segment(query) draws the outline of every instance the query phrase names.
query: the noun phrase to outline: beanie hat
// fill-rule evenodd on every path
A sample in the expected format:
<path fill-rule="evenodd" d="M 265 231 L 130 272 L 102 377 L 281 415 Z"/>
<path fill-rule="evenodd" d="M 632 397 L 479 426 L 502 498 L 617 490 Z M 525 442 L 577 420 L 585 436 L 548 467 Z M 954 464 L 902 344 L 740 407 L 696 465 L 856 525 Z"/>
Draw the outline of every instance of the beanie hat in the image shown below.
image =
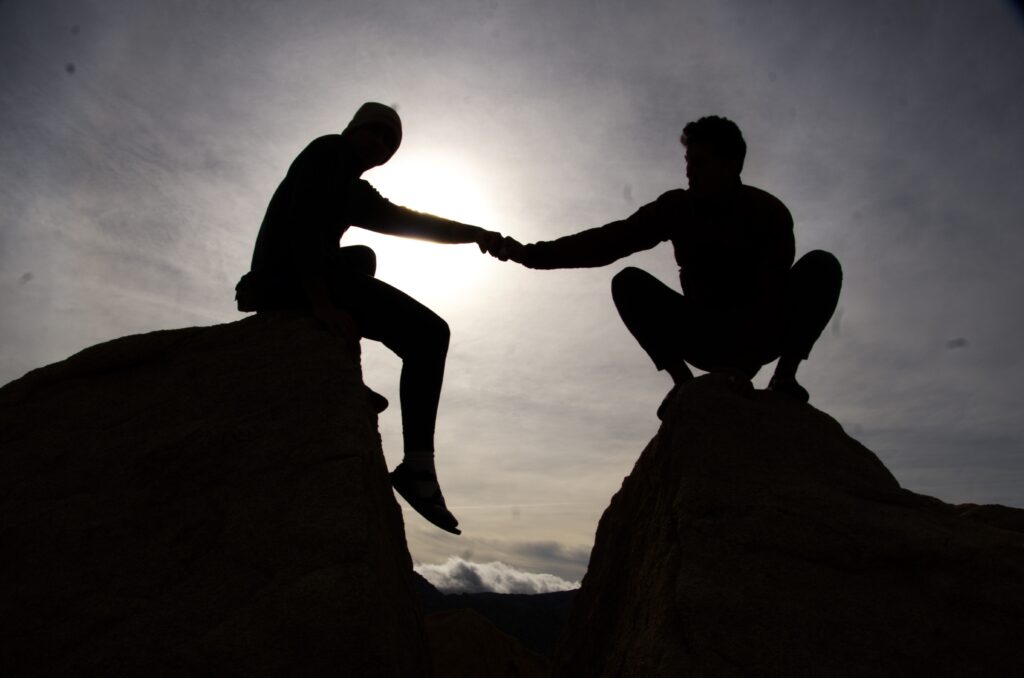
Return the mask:
<path fill-rule="evenodd" d="M 370 125 L 379 125 L 384 127 L 392 133 L 394 140 L 393 152 L 397 150 L 401 142 L 402 136 L 402 125 L 398 114 L 393 108 L 377 102 L 366 102 L 359 108 L 345 129 L 342 134 L 360 127 Z"/>

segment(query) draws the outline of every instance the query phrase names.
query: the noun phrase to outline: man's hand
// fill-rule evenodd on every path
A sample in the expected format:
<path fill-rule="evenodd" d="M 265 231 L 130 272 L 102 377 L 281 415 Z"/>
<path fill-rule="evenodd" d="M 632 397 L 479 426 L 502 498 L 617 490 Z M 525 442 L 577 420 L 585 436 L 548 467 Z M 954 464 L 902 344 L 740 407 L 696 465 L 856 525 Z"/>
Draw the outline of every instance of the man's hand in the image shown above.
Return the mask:
<path fill-rule="evenodd" d="M 525 247 L 515 239 L 496 232 L 486 231 L 484 235 L 478 240 L 478 244 L 482 252 L 487 253 L 496 258 L 502 261 L 514 260 L 518 263 L 524 263 L 525 253 Z"/>
<path fill-rule="evenodd" d="M 496 256 L 495 252 L 500 248 L 504 238 L 500 233 L 483 229 L 475 241 L 482 252 Z"/>
<path fill-rule="evenodd" d="M 503 261 L 510 260 L 521 264 L 526 265 L 526 247 L 518 241 L 510 237 L 505 237 L 496 256 Z"/>

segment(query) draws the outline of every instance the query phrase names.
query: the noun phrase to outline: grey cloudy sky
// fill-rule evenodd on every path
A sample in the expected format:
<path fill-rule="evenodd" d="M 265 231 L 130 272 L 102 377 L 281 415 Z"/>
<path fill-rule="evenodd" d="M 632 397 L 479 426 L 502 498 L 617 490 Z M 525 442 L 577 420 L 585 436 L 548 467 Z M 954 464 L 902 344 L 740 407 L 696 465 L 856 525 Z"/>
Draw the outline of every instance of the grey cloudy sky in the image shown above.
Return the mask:
<path fill-rule="evenodd" d="M 780 196 L 795 215 L 799 253 L 819 247 L 835 252 L 845 267 L 845 285 L 839 311 L 801 373 L 815 403 L 879 455 L 906 487 L 951 501 L 1024 505 L 1024 364 L 1020 354 L 1024 161 L 1024 23 L 1018 3 L 682 0 L 643 2 L 201 2 L 0 0 L 0 275 L 0 383 L 92 344 L 127 333 L 236 320 L 232 286 L 245 271 L 265 204 L 296 153 L 315 136 L 340 130 L 363 100 L 397 104 L 407 129 L 403 147 L 390 163 L 366 176 L 394 202 L 488 225 L 524 240 L 548 239 L 619 218 L 684 181 L 679 132 L 686 121 L 708 114 L 724 114 L 740 124 L 750 146 L 744 180 Z M 438 435 L 438 459 L 446 494 L 466 533 L 456 539 L 406 513 L 412 557 L 428 563 L 495 561 L 573 581 L 581 577 L 598 517 L 658 425 L 653 411 L 669 386 L 620 324 L 607 292 L 611 276 L 625 265 L 639 265 L 676 286 L 669 244 L 600 270 L 532 272 L 481 257 L 472 246 L 447 247 L 364 235 L 352 230 L 342 243 L 371 242 L 380 256 L 380 277 L 407 290 L 451 322 L 453 337 Z M 364 346 L 365 381 L 397 403 L 398 359 L 373 344 Z M 401 450 L 397 407 L 380 417 L 386 456 L 394 466 Z"/>

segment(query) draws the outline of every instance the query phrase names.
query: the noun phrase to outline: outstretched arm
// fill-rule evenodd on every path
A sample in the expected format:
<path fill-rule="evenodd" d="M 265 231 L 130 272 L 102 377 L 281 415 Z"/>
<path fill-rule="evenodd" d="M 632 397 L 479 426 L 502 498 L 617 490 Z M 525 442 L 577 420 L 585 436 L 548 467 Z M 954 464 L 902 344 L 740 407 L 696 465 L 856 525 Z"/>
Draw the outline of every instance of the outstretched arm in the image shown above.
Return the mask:
<path fill-rule="evenodd" d="M 530 268 L 542 269 L 597 267 L 604 266 L 633 253 L 654 246 L 658 241 L 647 242 L 631 229 L 626 221 L 620 221 L 570 235 L 554 240 L 524 245 L 521 249 L 513 246 L 508 257 Z"/>
<path fill-rule="evenodd" d="M 386 234 L 419 239 L 446 244 L 476 243 L 488 232 L 483 228 L 393 205 L 389 205 L 388 209 L 382 211 L 376 219 L 358 225 L 373 231 Z"/>
<path fill-rule="evenodd" d="M 395 205 L 382 197 L 367 183 L 361 182 L 356 188 L 358 202 L 362 208 L 354 224 L 379 233 L 419 239 L 437 243 L 448 244 L 477 243 L 482 252 L 501 238 L 500 234 L 475 226 Z"/>
<path fill-rule="evenodd" d="M 652 203 L 643 207 L 627 219 L 618 221 L 553 240 L 524 245 L 507 238 L 494 254 L 497 258 L 510 259 L 530 268 L 541 269 L 600 267 L 639 251 L 648 249 L 667 239 L 664 219 L 658 215 L 657 203 Z"/>

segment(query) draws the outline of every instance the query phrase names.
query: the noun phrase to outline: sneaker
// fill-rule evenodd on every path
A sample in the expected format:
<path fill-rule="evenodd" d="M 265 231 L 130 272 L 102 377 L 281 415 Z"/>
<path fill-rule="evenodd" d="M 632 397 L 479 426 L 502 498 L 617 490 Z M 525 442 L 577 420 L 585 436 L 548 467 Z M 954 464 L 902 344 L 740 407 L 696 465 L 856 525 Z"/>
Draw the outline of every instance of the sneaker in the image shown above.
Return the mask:
<path fill-rule="evenodd" d="M 419 471 L 411 469 L 401 462 L 390 475 L 391 483 L 396 492 L 405 499 L 409 505 L 428 521 L 440 528 L 458 536 L 461 532 L 457 527 L 459 521 L 448 511 L 435 475 L 428 471 Z"/>

